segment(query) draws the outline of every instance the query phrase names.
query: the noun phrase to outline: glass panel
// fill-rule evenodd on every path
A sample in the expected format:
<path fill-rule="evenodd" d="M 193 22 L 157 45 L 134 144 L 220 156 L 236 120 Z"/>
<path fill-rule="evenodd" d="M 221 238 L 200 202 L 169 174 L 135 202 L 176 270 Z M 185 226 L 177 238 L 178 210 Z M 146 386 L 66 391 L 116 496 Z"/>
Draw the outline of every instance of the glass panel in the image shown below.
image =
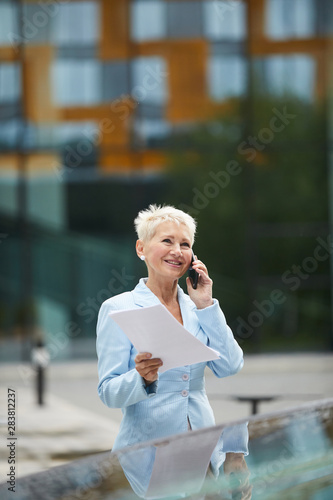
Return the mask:
<path fill-rule="evenodd" d="M 123 94 L 128 94 L 129 90 L 129 64 L 125 61 L 116 61 L 110 62 L 104 64 L 102 69 L 103 71 L 103 101 L 109 101 L 115 99 L 119 97 Z"/>
<path fill-rule="evenodd" d="M 169 1 L 167 4 L 167 29 L 168 37 L 173 38 L 198 37 L 202 35 L 202 4 L 198 1 Z"/>
<path fill-rule="evenodd" d="M 101 81 L 102 65 L 96 60 L 73 60 L 67 59 L 65 60 L 58 60 L 53 63 L 52 70 L 53 94 L 56 104 L 64 106 L 85 105 L 87 106 L 99 103 L 101 100 Z"/>
<path fill-rule="evenodd" d="M 56 3 L 53 9 L 49 11 L 47 5 L 43 4 L 44 8 L 38 3 L 24 3 L 23 7 L 24 9 L 24 18 L 22 29 L 24 37 L 29 44 L 49 43 L 51 36 L 53 19 L 59 12 L 59 7 Z"/>
<path fill-rule="evenodd" d="M 52 498 L 62 499 L 76 497 L 78 491 L 84 491 L 87 497 L 101 500 L 136 499 L 140 498 L 157 499 L 203 498 L 216 499 L 298 499 L 325 500 L 331 499 L 333 491 L 332 442 L 332 399 L 308 404 L 302 408 L 245 419 L 232 424 L 201 429 L 162 437 L 165 426 L 159 424 L 160 438 L 150 438 L 154 418 L 150 417 L 146 426 L 147 441 L 110 452 L 96 453 L 79 460 L 75 460 L 32 476 L 25 474 L 15 480 L 22 498 L 43 498 L 46 482 L 49 491 L 56 492 Z M 89 419 L 76 431 L 84 439 Z M 3 499 L 9 486 L 6 482 L 1 482 L 0 494 Z M 79 417 L 81 409 L 72 405 L 72 411 Z M 37 435 L 38 431 L 35 425 L 31 432 L 31 440 Z M 58 339 L 57 351 L 61 351 L 60 341 L 64 338 L 58 335 Z M 48 304 L 42 304 L 44 315 L 48 313 Z M 59 432 L 61 444 L 65 441 L 65 433 Z M 43 429 L 48 429 L 47 419 L 43 419 Z M 36 410 L 29 409 L 29 416 L 38 414 Z M 29 420 L 25 417 L 23 425 L 28 429 Z M 65 418 L 59 413 L 60 422 L 65 422 Z M 70 461 L 73 452 L 66 457 Z M 60 411 L 68 408 L 62 406 Z"/>
<path fill-rule="evenodd" d="M 322 0 L 321 5 L 320 3 L 321 10 L 319 11 L 320 15 L 320 24 L 321 28 L 319 33 L 327 36 L 328 35 L 332 35 L 333 33 L 333 4 L 332 0 Z"/>
<path fill-rule="evenodd" d="M 137 119 L 134 125 L 135 137 L 140 146 L 150 147 L 148 148 L 160 147 L 164 139 L 166 139 L 172 129 L 169 123 L 163 120 L 142 118 L 144 119 Z"/>
<path fill-rule="evenodd" d="M 215 100 L 223 100 L 230 97 L 243 95 L 246 90 L 246 62 L 244 58 L 240 56 L 229 55 L 221 56 L 214 55 L 210 58 L 208 67 L 209 75 L 209 95 Z"/>
<path fill-rule="evenodd" d="M 0 151 L 10 150 L 17 148 L 18 141 L 18 137 L 20 125 L 20 121 L 16 119 L 12 119 L 8 120 L 0 121 Z"/>
<path fill-rule="evenodd" d="M 165 38 L 166 34 L 166 7 L 163 0 L 146 0 L 142 1 L 138 1 L 131 4 L 131 36 L 133 40 L 139 41 Z"/>
<path fill-rule="evenodd" d="M 308 100 L 312 100 L 314 96 L 315 78 L 315 63 L 311 57 L 303 55 L 293 55 L 291 56 L 274 56 L 260 60 L 255 63 L 256 73 L 256 84 L 260 86 L 265 86 L 262 90 L 275 95 L 291 94 L 298 97 Z"/>
<path fill-rule="evenodd" d="M 52 39 L 57 45 L 94 44 L 99 40 L 100 29 L 99 14 L 99 2 L 86 1 L 86 2 L 68 2 L 64 4 L 62 3 L 59 4 L 59 12 L 53 19 Z"/>
<path fill-rule="evenodd" d="M 311 37 L 315 35 L 316 12 L 316 7 L 315 0 L 293 0 L 291 3 L 290 0 L 267 0 L 266 15 L 266 32 L 272 39 L 302 38 Z"/>
<path fill-rule="evenodd" d="M 132 63 L 132 69 L 133 87 L 131 91 L 132 97 L 139 102 L 162 104 L 166 102 L 168 94 L 167 85 L 167 76 L 166 63 L 163 58 L 157 56 L 155 57 L 142 57 L 135 59 Z"/>
<path fill-rule="evenodd" d="M 13 216 L 17 215 L 18 208 L 17 203 L 17 173 L 12 169 L 10 165 L 6 168 L 6 164 L 1 157 L 2 165 L 1 173 L 0 194 L 0 214 Z M 13 262 L 13 255 L 7 259 L 4 254 L 2 254 L 3 264 L 5 261 L 5 266 L 2 266 L 2 269 L 7 268 L 7 274 L 8 272 L 8 267 L 10 262 Z M 9 283 L 12 283 L 13 277 L 9 275 L 8 280 Z M 4 234 L 1 228 L 0 233 Z M 1 250 L 3 251 L 5 244 Z M 1 285 L 0 288 L 1 291 Z"/>
<path fill-rule="evenodd" d="M 0 63 L 0 104 L 8 103 L 17 101 L 20 97 L 21 91 L 21 74 L 19 65 L 16 63 Z"/>
<path fill-rule="evenodd" d="M 0 3 L 0 45 L 10 45 L 17 40 L 18 32 L 17 20 L 16 11 L 17 10 L 16 5 L 13 5 L 13 2 L 5 2 Z"/>
<path fill-rule="evenodd" d="M 204 32 L 207 37 L 213 39 L 225 39 L 240 40 L 246 38 L 246 7 L 244 3 L 239 0 L 218 1 L 206 1 L 203 5 L 203 12 Z"/>

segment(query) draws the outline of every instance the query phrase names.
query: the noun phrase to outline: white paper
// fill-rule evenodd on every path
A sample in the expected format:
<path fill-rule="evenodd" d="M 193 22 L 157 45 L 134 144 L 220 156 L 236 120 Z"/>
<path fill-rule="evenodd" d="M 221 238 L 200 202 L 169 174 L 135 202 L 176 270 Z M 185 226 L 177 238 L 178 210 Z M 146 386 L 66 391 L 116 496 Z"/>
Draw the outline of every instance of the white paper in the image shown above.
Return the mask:
<path fill-rule="evenodd" d="M 159 358 L 163 361 L 163 365 L 158 369 L 161 374 L 169 369 L 220 358 L 219 353 L 213 349 L 206 346 L 181 325 L 162 304 L 156 305 L 137 309 L 117 311 L 110 313 L 110 317 L 117 323 L 132 343 L 138 352 L 147 352 L 151 353 L 153 358 Z"/>

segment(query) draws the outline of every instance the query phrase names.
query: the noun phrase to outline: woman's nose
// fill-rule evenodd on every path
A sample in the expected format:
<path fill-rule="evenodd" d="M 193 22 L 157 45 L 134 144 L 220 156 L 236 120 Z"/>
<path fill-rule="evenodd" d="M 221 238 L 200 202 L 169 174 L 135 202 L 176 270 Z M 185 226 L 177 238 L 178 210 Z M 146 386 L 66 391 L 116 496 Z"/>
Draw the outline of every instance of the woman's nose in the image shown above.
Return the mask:
<path fill-rule="evenodd" d="M 180 255 L 182 253 L 181 248 L 179 244 L 174 244 L 171 250 L 172 253 L 176 255 Z"/>

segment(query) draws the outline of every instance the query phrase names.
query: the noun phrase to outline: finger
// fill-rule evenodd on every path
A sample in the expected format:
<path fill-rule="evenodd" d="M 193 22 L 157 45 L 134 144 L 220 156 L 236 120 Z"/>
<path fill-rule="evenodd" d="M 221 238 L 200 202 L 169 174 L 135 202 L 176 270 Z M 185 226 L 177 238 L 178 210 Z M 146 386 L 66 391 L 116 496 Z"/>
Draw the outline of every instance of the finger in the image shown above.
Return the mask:
<path fill-rule="evenodd" d="M 205 264 L 200 261 L 195 261 L 197 262 L 194 262 L 192 267 L 197 270 L 199 269 L 201 270 L 205 270 L 207 273 L 207 266 L 206 268 Z"/>
<path fill-rule="evenodd" d="M 161 366 L 163 364 L 161 359 L 157 358 L 154 358 L 150 360 L 143 360 L 139 362 L 136 362 L 136 367 L 142 370 L 154 368 Z"/>
<path fill-rule="evenodd" d="M 158 375 L 157 376 L 158 370 L 159 369 L 153 369 L 155 370 L 150 370 L 143 372 L 143 373 L 142 377 L 148 380 L 156 379 Z"/>
<path fill-rule="evenodd" d="M 153 370 L 144 369 L 146 370 L 137 370 L 141 377 L 142 377 L 146 380 L 153 381 L 157 379 L 158 377 L 158 367 L 157 368 Z"/>
<path fill-rule="evenodd" d="M 151 358 L 152 356 L 152 354 L 147 352 L 141 352 L 143 353 L 138 353 L 135 359 L 135 362 L 141 362 L 142 360 L 146 360 Z"/>

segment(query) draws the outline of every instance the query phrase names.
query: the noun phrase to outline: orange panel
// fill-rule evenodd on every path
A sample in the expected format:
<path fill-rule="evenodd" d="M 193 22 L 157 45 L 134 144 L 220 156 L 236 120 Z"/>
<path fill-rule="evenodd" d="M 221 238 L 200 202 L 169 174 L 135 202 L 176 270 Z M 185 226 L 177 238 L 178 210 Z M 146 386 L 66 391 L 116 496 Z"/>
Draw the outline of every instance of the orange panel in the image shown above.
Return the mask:
<path fill-rule="evenodd" d="M 25 102 L 24 103 L 27 119 L 35 123 L 48 122 L 57 120 L 58 114 L 57 110 L 52 102 L 51 93 L 50 68 L 54 53 L 53 47 L 48 46 L 27 46 L 24 51 L 25 57 L 23 64 L 23 81 Z"/>
<path fill-rule="evenodd" d="M 100 58 L 105 60 L 110 59 L 125 58 L 129 57 L 130 50 L 129 37 L 129 8 L 130 0 L 118 0 L 114 1 L 106 0 L 101 0 L 101 33 Z"/>
<path fill-rule="evenodd" d="M 120 172 L 138 170 L 144 171 L 145 170 L 159 170 L 164 168 L 166 164 L 166 158 L 164 154 L 159 151 L 148 150 L 141 152 L 111 151 L 102 153 L 100 159 L 100 167 L 103 172 Z"/>
<path fill-rule="evenodd" d="M 10 154 L 0 155 L 0 170 L 13 170 L 18 171 L 21 165 L 22 168 L 22 161 L 24 161 L 24 168 L 26 173 L 38 173 L 47 171 L 56 175 L 61 169 L 62 161 L 60 155 L 54 153 L 44 152 L 38 152 L 25 155 L 23 159 L 19 154 Z"/>
<path fill-rule="evenodd" d="M 169 92 L 170 98 L 167 110 L 167 118 L 172 122 L 177 122 L 201 119 L 207 115 L 208 107 L 206 81 L 206 65 L 208 53 L 208 43 L 204 40 L 194 40 L 192 41 L 176 41 L 169 44 L 168 64 L 169 78 Z"/>
<path fill-rule="evenodd" d="M 152 56 L 157 55 L 163 57 L 168 57 L 170 47 L 174 42 L 167 40 L 162 41 L 155 41 L 141 42 L 136 44 L 133 48 L 133 55 L 138 56 Z"/>
<path fill-rule="evenodd" d="M 327 49 L 327 40 L 318 38 L 319 39 L 305 39 L 282 41 L 271 41 L 267 39 L 257 40 L 251 41 L 250 46 L 251 55 L 260 55 L 281 54 L 300 53 L 304 53 L 308 54 L 322 52 Z"/>
<path fill-rule="evenodd" d="M 248 28 L 249 40 L 251 41 L 255 38 L 265 38 L 265 24 L 264 20 L 265 18 L 265 8 L 266 0 L 247 0 L 248 20 Z"/>
<path fill-rule="evenodd" d="M 56 176 L 61 170 L 62 161 L 61 156 L 55 153 L 43 152 L 38 152 L 27 155 L 26 160 L 26 169 L 29 174 L 34 174 L 44 172 L 48 172 L 53 174 Z"/>
<path fill-rule="evenodd" d="M 1 46 L 0 49 L 0 61 L 2 62 L 7 61 L 5 62 L 16 61 L 19 59 L 19 51 L 14 48 L 15 47 L 7 46 Z"/>
<path fill-rule="evenodd" d="M 100 167 L 103 172 L 118 172 L 129 171 L 137 169 L 141 167 L 141 159 L 138 153 L 134 153 L 123 151 L 114 151 L 112 152 L 101 152 L 100 159 Z"/>
<path fill-rule="evenodd" d="M 152 169 L 160 169 L 165 167 L 166 165 L 167 160 L 166 156 L 163 152 L 155 150 L 147 150 L 142 153 L 142 166 L 143 168 Z"/>
<path fill-rule="evenodd" d="M 3 170 L 18 170 L 19 164 L 19 156 L 16 154 L 4 154 L 0 155 L 0 171 Z"/>

